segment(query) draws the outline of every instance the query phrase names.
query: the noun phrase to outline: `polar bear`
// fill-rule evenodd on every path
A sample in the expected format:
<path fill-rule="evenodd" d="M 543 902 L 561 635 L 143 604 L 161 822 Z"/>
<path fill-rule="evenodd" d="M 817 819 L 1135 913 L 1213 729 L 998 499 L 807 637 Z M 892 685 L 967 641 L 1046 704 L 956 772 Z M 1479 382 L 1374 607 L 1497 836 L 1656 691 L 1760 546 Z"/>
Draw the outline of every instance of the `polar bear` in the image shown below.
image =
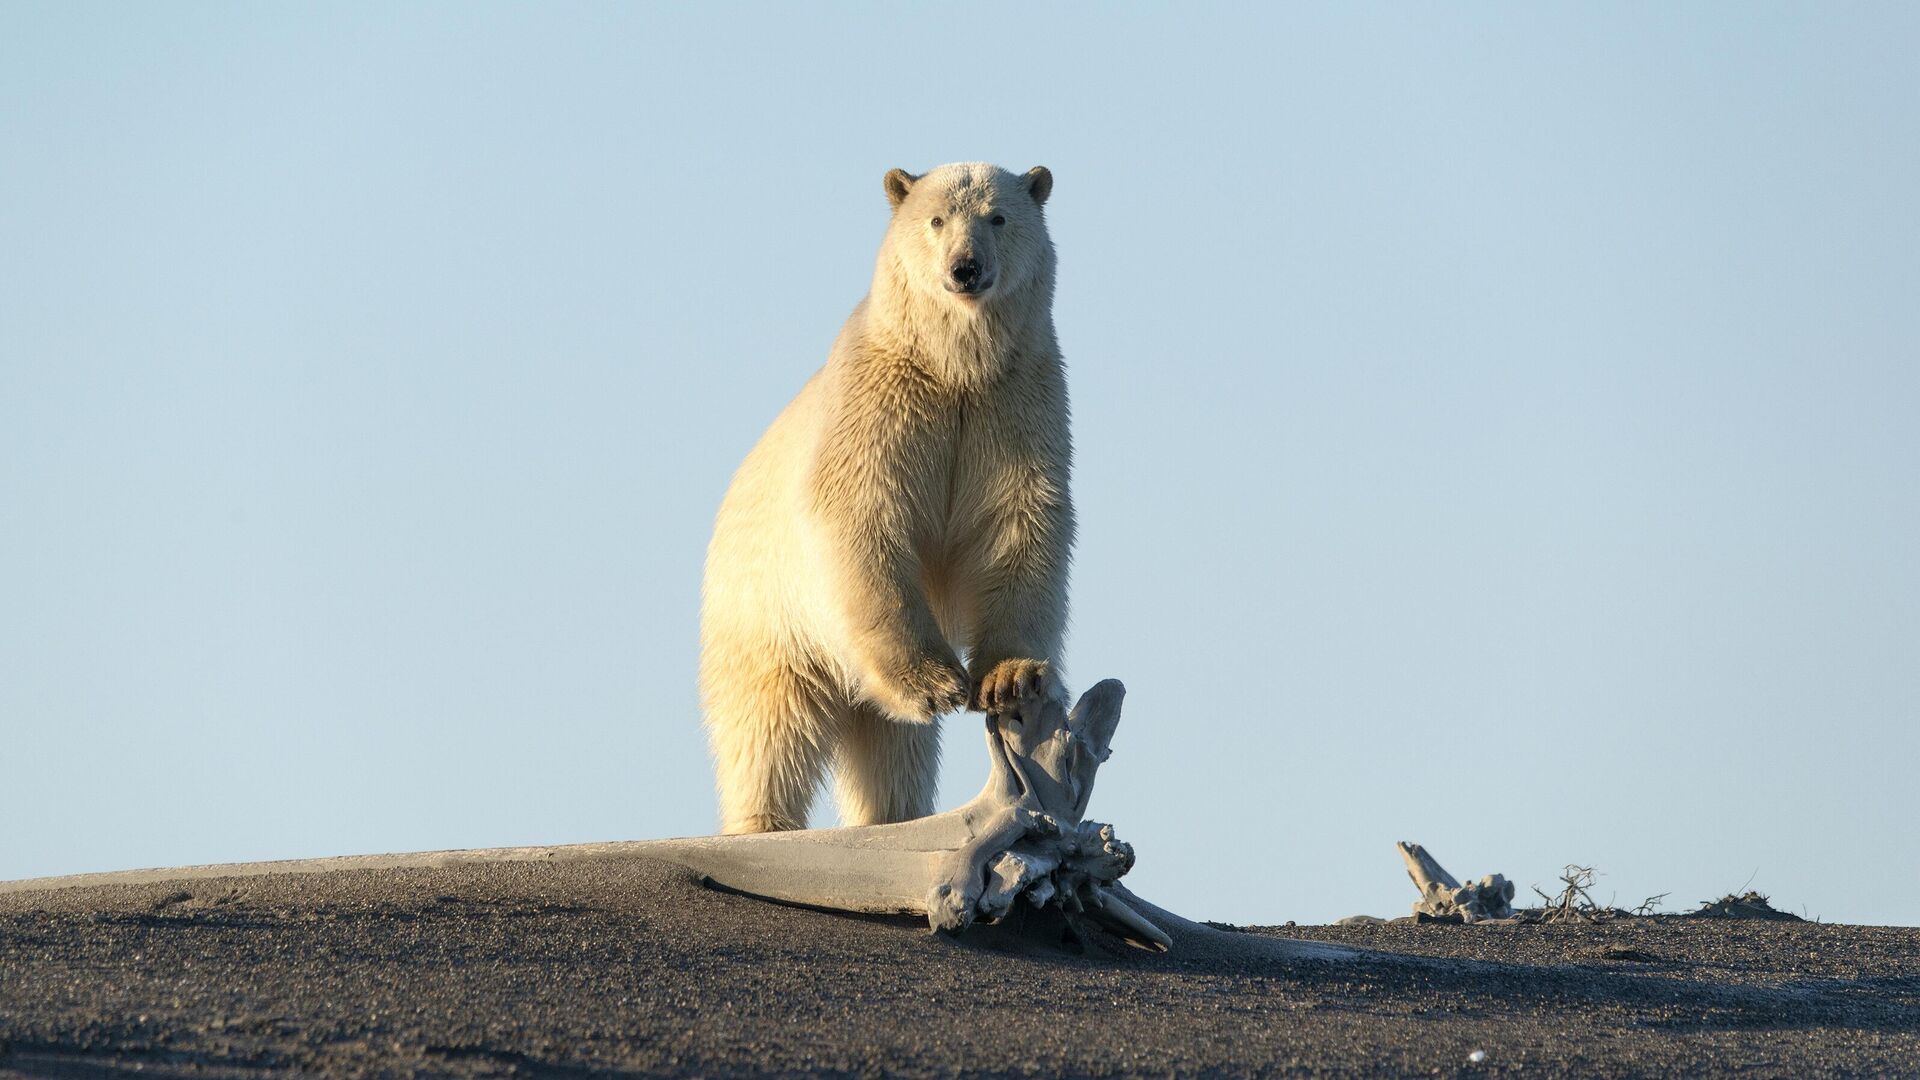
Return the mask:
<path fill-rule="evenodd" d="M 896 168 L 883 177 L 892 212 L 869 292 L 847 320 L 826 362 L 773 423 L 736 473 L 717 516 L 703 584 L 701 694 L 716 769 L 723 831 L 743 833 L 805 828 L 814 792 L 832 766 L 842 817 L 849 825 L 904 821 L 930 813 L 937 780 L 939 715 L 966 707 L 995 709 L 1025 694 L 1057 694 L 1074 521 L 1069 492 L 1071 449 L 1064 373 L 1051 317 L 1056 260 L 1042 211 L 1053 182 L 1045 167 L 1018 175 L 987 164 L 948 164 L 918 177 Z"/>

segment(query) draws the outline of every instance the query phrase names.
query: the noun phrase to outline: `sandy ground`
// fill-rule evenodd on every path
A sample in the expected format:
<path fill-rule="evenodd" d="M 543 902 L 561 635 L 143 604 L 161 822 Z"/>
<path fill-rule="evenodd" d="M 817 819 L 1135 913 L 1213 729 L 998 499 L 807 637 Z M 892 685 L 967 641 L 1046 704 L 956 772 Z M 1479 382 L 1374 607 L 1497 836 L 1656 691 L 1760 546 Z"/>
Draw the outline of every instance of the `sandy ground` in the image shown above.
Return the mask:
<path fill-rule="evenodd" d="M 589 861 L 292 875 L 0 894 L 0 1075 L 253 1077 L 257 1076 L 990 1075 L 1664 1075 L 1920 1075 L 1920 929 L 1666 919 L 1591 926 L 1282 928 L 1180 934 L 1172 954 L 1070 955 L 1033 930 L 938 938 L 908 920 L 850 917 L 791 908 L 703 888 L 689 870 L 627 856 Z M 1338 942 L 1379 952 L 1339 961 L 1278 958 L 1261 944 L 1278 936 Z"/>

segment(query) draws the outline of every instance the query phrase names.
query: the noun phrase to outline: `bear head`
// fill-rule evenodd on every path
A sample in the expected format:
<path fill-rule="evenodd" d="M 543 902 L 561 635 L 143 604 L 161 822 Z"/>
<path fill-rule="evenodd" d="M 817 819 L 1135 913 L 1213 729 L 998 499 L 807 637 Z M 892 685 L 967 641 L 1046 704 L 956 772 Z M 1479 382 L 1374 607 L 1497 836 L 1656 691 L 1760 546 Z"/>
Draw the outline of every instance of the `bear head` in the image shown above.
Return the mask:
<path fill-rule="evenodd" d="M 1055 258 L 1042 211 L 1053 185 L 1050 171 L 1038 166 L 1021 175 L 982 162 L 944 165 L 918 176 L 896 168 L 885 174 L 884 187 L 894 212 L 883 254 L 883 270 L 890 270 L 902 283 L 921 297 L 976 311 L 1039 285 L 1050 289 Z"/>

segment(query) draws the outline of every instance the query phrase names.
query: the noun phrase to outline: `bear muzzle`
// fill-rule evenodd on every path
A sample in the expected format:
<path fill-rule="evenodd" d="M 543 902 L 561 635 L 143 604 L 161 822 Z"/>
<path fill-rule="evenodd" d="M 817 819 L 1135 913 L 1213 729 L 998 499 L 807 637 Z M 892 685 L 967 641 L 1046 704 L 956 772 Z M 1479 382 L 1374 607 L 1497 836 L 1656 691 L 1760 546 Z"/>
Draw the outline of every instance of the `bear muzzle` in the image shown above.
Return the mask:
<path fill-rule="evenodd" d="M 949 277 L 945 285 L 947 291 L 964 296 L 978 296 L 988 292 L 995 280 L 977 260 L 970 258 L 962 258 L 954 262 L 949 270 Z"/>

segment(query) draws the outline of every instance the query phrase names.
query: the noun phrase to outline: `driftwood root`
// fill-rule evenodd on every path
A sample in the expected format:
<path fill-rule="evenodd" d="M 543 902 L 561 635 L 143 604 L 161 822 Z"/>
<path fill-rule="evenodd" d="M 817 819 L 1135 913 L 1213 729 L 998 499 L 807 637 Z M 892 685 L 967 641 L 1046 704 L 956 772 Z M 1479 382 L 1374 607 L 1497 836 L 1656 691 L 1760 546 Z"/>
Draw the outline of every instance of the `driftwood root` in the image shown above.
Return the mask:
<path fill-rule="evenodd" d="M 1415 917 L 1429 920 L 1467 923 L 1510 918 L 1514 915 L 1511 904 L 1516 887 L 1502 875 L 1491 874 L 1464 885 L 1447 872 L 1421 845 L 1404 841 L 1396 844 L 1408 873 L 1422 897 L 1412 906 Z"/>

